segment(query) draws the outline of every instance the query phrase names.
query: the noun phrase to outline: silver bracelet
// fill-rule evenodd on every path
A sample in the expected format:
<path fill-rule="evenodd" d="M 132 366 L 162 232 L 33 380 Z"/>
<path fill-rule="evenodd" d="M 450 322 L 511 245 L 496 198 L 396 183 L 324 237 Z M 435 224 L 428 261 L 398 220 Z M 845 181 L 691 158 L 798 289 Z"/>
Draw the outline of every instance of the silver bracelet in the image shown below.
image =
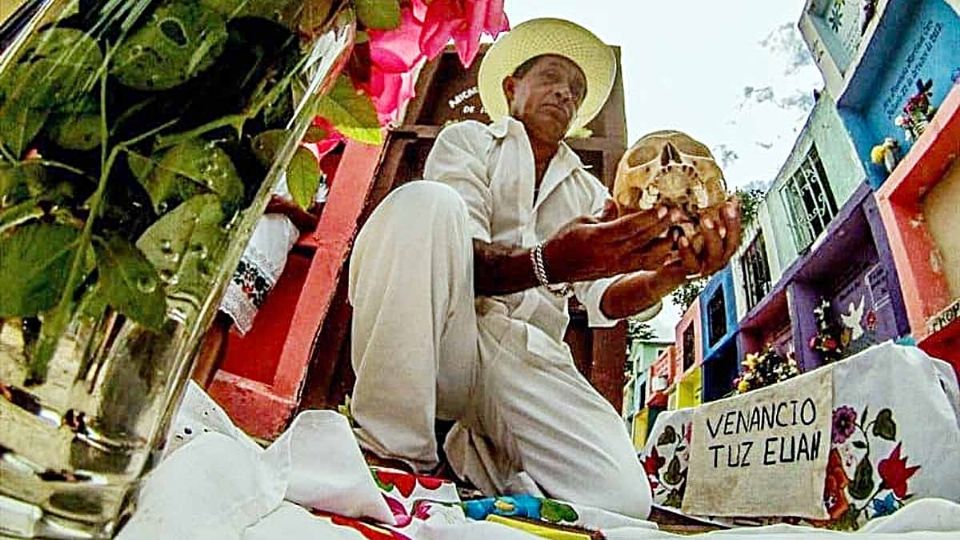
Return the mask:
<path fill-rule="evenodd" d="M 534 273 L 539 283 L 551 293 L 558 297 L 567 297 L 572 291 L 572 287 L 567 283 L 557 286 L 551 285 L 546 273 L 545 266 L 543 260 L 543 250 L 544 244 L 541 242 L 531 249 L 530 254 Z"/>

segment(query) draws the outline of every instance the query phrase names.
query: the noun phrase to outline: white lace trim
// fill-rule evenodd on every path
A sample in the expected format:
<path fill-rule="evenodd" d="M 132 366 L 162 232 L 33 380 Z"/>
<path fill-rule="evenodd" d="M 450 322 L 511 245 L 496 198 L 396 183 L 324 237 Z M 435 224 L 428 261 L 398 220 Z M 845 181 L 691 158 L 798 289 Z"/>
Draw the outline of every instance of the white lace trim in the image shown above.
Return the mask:
<path fill-rule="evenodd" d="M 236 329 L 241 336 L 246 335 L 252 327 L 254 319 L 257 313 L 257 309 L 250 298 L 245 294 L 240 286 L 231 281 L 228 286 L 220 305 L 220 310 L 229 316 L 234 321 Z"/>

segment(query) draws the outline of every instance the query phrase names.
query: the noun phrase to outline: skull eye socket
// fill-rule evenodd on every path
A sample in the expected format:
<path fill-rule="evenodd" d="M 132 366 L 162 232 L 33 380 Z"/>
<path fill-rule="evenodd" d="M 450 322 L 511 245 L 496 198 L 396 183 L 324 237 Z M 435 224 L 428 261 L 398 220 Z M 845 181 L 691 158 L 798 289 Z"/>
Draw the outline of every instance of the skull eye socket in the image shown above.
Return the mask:
<path fill-rule="evenodd" d="M 685 135 L 680 135 L 675 137 L 671 141 L 678 150 L 682 153 L 698 157 L 708 158 L 712 159 L 712 154 L 706 146 L 699 142 Z"/>
<path fill-rule="evenodd" d="M 654 146 L 648 145 L 643 145 L 633 150 L 627 157 L 627 164 L 631 167 L 636 167 L 652 161 L 658 156 L 659 152 Z"/>

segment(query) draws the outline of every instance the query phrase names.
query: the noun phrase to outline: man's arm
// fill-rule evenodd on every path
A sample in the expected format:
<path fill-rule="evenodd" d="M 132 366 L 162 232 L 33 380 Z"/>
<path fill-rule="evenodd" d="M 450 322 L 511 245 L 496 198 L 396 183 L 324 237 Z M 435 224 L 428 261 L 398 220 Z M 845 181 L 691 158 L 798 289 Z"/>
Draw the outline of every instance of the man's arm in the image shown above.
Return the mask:
<path fill-rule="evenodd" d="M 635 271 L 659 268 L 672 249 L 672 240 L 660 237 L 672 223 L 666 217 L 666 208 L 628 214 L 614 220 L 615 207 L 610 207 L 599 217 L 585 216 L 574 219 L 544 243 L 543 254 L 546 273 L 552 283 L 570 283 L 597 279 Z M 478 295 L 496 295 L 522 291 L 539 285 L 533 270 L 530 249 L 486 242 L 474 238 L 474 272 L 475 290 Z"/>
<path fill-rule="evenodd" d="M 474 288 L 477 295 L 487 296 L 508 294 L 532 288 L 539 285 L 533 270 L 529 248 L 512 247 L 501 244 L 484 242 L 480 240 L 474 239 Z"/>

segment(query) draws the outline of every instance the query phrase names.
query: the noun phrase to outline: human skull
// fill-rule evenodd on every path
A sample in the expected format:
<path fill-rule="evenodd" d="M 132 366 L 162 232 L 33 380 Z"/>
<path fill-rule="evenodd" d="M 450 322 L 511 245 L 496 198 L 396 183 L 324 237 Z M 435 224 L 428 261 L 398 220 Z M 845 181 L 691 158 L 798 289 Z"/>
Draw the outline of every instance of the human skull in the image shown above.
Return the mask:
<path fill-rule="evenodd" d="M 722 171 L 706 146 L 683 132 L 667 130 L 654 132 L 641 137 L 624 155 L 620 160 L 614 185 L 614 199 L 621 208 L 636 210 L 647 210 L 660 203 L 681 208 L 689 214 L 694 215 L 705 209 L 716 207 L 726 201 L 727 195 Z"/>

